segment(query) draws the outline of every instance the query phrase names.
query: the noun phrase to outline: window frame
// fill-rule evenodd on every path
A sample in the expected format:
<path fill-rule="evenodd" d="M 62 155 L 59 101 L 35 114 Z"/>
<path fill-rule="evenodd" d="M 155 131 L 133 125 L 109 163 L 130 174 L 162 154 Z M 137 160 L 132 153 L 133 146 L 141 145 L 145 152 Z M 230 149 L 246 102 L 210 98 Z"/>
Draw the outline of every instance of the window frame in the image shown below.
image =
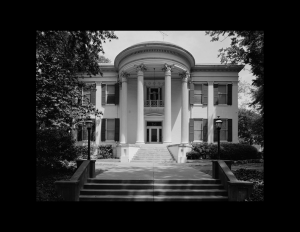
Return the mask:
<path fill-rule="evenodd" d="M 221 137 L 221 134 L 222 130 L 224 131 L 225 130 L 226 131 L 225 136 L 225 140 L 221 140 L 221 138 L 220 139 L 220 142 L 227 142 L 228 140 L 228 119 L 226 118 L 220 118 L 221 122 L 222 120 L 222 126 L 225 120 L 226 122 L 226 129 L 221 129 L 223 128 L 221 128 L 220 133 L 220 137 Z"/>
<path fill-rule="evenodd" d="M 77 142 L 88 142 L 88 137 L 87 139 L 83 139 L 84 135 L 83 137 L 84 133 L 84 129 L 87 130 L 86 125 L 79 124 L 78 127 L 82 127 L 81 130 L 81 134 L 82 140 L 78 140 L 78 129 L 80 128 L 77 128 L 76 139 Z M 95 142 L 96 140 L 96 135 L 95 133 L 94 140 L 92 140 L 93 138 L 93 132 L 96 133 L 96 119 L 92 118 L 91 120 L 93 121 L 91 132 L 91 136 L 90 141 L 91 141 Z M 94 131 L 93 129 L 94 127 Z"/>
<path fill-rule="evenodd" d="M 205 84 L 201 83 L 193 83 L 194 85 L 194 105 L 203 105 L 203 85 Z M 196 84 L 197 85 L 201 86 L 201 94 L 196 94 L 195 91 L 196 91 L 195 88 Z M 195 94 L 196 95 L 201 95 L 201 102 L 199 103 L 200 102 L 196 102 Z"/>
<path fill-rule="evenodd" d="M 203 142 L 203 136 L 204 138 L 203 131 L 203 118 L 193 118 L 194 124 L 194 141 L 192 142 Z M 195 130 L 196 132 L 195 127 L 195 121 L 201 121 L 201 129 L 196 131 L 201 131 L 201 140 L 196 140 L 195 137 Z"/>
<path fill-rule="evenodd" d="M 116 94 L 115 90 L 116 92 L 115 84 L 111 83 L 107 84 L 104 85 L 106 85 L 105 88 L 105 105 L 115 105 L 115 100 Z M 107 102 L 108 98 L 108 95 L 114 95 L 114 101 L 113 103 L 109 103 Z M 114 88 L 114 94 L 108 94 L 108 86 L 113 86 Z"/>
<path fill-rule="evenodd" d="M 224 83 L 219 84 L 221 83 L 218 83 L 218 105 L 227 105 L 228 103 L 228 83 L 224 84 Z M 225 92 L 227 92 L 223 94 L 219 94 L 219 86 L 225 86 Z M 225 103 L 220 103 L 220 99 L 219 96 L 221 95 L 225 95 Z"/>
<path fill-rule="evenodd" d="M 114 142 L 115 140 L 115 132 L 116 128 L 115 123 L 115 118 L 106 118 L 105 121 L 106 119 L 105 128 L 105 141 L 108 142 Z M 108 121 L 106 120 L 113 120 L 114 124 L 114 131 L 113 129 L 114 138 L 111 140 L 106 139 L 108 138 L 108 131 L 112 131 L 113 130 L 109 130 L 107 129 L 108 125 Z"/>

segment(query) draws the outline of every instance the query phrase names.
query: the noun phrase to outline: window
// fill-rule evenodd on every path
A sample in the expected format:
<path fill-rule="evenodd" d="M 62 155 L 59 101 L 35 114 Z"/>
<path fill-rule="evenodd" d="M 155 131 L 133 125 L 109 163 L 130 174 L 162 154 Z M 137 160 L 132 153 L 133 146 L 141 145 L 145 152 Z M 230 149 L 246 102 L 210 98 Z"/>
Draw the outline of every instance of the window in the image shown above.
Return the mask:
<path fill-rule="evenodd" d="M 102 105 L 111 104 L 119 104 L 119 83 L 115 83 L 117 84 L 102 84 Z"/>
<path fill-rule="evenodd" d="M 78 125 L 77 130 L 77 141 L 89 140 L 88 139 L 88 131 L 85 125 Z M 95 141 L 95 130 L 96 126 L 95 123 L 95 119 L 92 119 L 93 123 L 92 127 L 90 133 L 91 131 L 91 141 Z"/>
<path fill-rule="evenodd" d="M 221 121 L 222 119 L 222 126 L 220 132 L 220 141 L 225 141 L 232 142 L 232 119 L 220 118 Z M 214 119 L 214 142 L 217 142 L 218 140 L 217 130 L 215 124 L 215 123 L 217 119 Z"/>
<path fill-rule="evenodd" d="M 86 105 L 90 103 L 94 104 L 95 106 L 96 102 L 96 89 L 95 84 L 92 84 L 92 86 L 88 88 L 82 88 L 82 92 L 81 96 L 82 95 L 81 99 L 78 99 L 78 104 Z M 88 85 L 90 85 L 89 83 Z"/>
<path fill-rule="evenodd" d="M 82 105 L 86 105 L 90 103 L 91 99 L 91 93 L 90 89 L 83 89 L 82 94 L 83 98 L 82 96 Z"/>
<path fill-rule="evenodd" d="M 119 118 L 107 119 L 103 118 L 101 122 L 101 141 L 105 142 L 106 141 L 119 141 L 120 124 L 120 120 Z"/>
<path fill-rule="evenodd" d="M 214 103 L 215 105 L 222 104 L 232 105 L 232 84 L 214 84 Z"/>
<path fill-rule="evenodd" d="M 218 104 L 227 104 L 227 85 L 219 85 L 218 88 L 218 102 L 219 100 Z"/>
<path fill-rule="evenodd" d="M 202 119 L 194 119 L 194 141 L 202 141 L 203 139 L 203 132 Z"/>
<path fill-rule="evenodd" d="M 198 103 L 202 104 L 202 85 L 200 84 L 195 84 L 194 87 L 194 103 Z"/>
<path fill-rule="evenodd" d="M 198 142 L 200 141 L 207 142 L 208 129 L 207 124 L 207 119 L 199 118 L 191 118 L 189 121 L 189 141 L 192 142 Z"/>
<path fill-rule="evenodd" d="M 115 119 L 107 119 L 106 122 L 106 136 L 107 140 L 114 140 L 115 132 Z"/>

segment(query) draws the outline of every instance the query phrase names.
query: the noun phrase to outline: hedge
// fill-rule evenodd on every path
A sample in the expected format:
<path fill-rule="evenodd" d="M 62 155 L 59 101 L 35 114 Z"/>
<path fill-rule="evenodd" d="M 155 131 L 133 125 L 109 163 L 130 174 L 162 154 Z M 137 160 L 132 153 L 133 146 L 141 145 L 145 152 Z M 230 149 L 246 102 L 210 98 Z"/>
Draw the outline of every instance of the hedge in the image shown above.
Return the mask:
<path fill-rule="evenodd" d="M 232 143 L 222 142 L 224 143 L 220 143 L 220 159 L 227 160 L 237 160 L 256 159 L 260 159 L 261 155 L 255 147 L 248 144 Z M 187 159 L 191 158 L 191 153 L 195 157 L 197 157 L 198 156 L 194 153 L 199 153 L 198 157 L 201 157 L 211 159 L 217 159 L 218 157 L 218 144 L 216 144 L 203 142 L 201 143 L 192 143 L 192 152 L 188 153 L 187 154 Z"/>

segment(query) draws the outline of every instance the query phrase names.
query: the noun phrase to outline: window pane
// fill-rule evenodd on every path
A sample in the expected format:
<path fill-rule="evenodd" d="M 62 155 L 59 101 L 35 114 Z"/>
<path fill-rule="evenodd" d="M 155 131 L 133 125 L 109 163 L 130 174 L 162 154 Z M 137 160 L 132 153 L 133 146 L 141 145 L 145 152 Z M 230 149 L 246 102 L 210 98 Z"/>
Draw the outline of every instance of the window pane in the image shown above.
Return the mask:
<path fill-rule="evenodd" d="M 227 128 L 227 120 L 225 119 L 221 119 L 222 121 L 222 125 L 221 130 L 226 130 Z"/>
<path fill-rule="evenodd" d="M 221 94 L 219 96 L 219 102 L 217 103 L 222 104 L 226 104 L 226 95 L 224 94 L 225 95 Z"/>
<path fill-rule="evenodd" d="M 114 140 L 114 131 L 107 131 L 107 140 Z"/>
<path fill-rule="evenodd" d="M 114 130 L 115 128 L 115 120 L 113 119 L 107 119 L 107 130 Z"/>
<path fill-rule="evenodd" d="M 194 87 L 194 93 L 196 93 L 201 94 L 202 92 L 202 85 L 197 84 L 199 85 L 195 84 Z"/>
<path fill-rule="evenodd" d="M 226 135 L 227 134 L 225 130 L 223 132 L 221 129 L 220 134 L 220 140 L 227 140 Z"/>
<path fill-rule="evenodd" d="M 218 93 L 221 94 L 226 94 L 226 85 L 219 85 L 218 88 Z"/>
<path fill-rule="evenodd" d="M 195 93 L 194 98 L 194 103 L 201 103 L 202 101 L 201 102 L 202 98 L 202 95 L 196 95 Z"/>
<path fill-rule="evenodd" d="M 114 85 L 107 85 L 107 93 L 110 94 L 114 94 L 115 93 L 115 89 Z"/>
<path fill-rule="evenodd" d="M 115 95 L 107 95 L 107 104 L 114 104 L 115 102 Z"/>
<path fill-rule="evenodd" d="M 202 126 L 202 121 L 194 120 L 194 130 L 201 130 Z"/>
<path fill-rule="evenodd" d="M 201 131 L 194 131 L 194 140 L 202 140 L 202 135 Z"/>

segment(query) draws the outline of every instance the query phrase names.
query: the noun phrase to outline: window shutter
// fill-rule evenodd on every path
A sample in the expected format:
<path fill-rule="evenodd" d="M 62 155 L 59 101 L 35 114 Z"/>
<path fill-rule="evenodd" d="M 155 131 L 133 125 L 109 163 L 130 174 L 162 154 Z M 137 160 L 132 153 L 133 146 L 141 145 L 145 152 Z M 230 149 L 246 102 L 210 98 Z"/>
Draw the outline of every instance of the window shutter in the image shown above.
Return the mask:
<path fill-rule="evenodd" d="M 189 141 L 192 142 L 194 141 L 194 119 L 190 119 L 189 122 Z"/>
<path fill-rule="evenodd" d="M 82 127 L 83 126 L 79 125 L 77 131 L 77 141 L 82 141 Z"/>
<path fill-rule="evenodd" d="M 101 87 L 102 85 L 102 105 L 106 105 L 106 84 L 102 84 Z"/>
<path fill-rule="evenodd" d="M 194 85 L 191 81 L 190 86 L 189 96 L 190 104 L 194 104 Z"/>
<path fill-rule="evenodd" d="M 106 119 L 102 119 L 101 128 L 101 141 L 105 141 L 106 140 L 105 136 L 106 126 Z"/>
<path fill-rule="evenodd" d="M 203 84 L 202 87 L 203 87 L 202 90 L 203 94 L 202 97 L 203 95 L 202 100 L 202 104 L 209 104 L 207 103 L 208 99 L 208 84 Z"/>
<path fill-rule="evenodd" d="M 83 126 L 83 140 L 88 140 L 88 131 L 86 126 Z"/>
<path fill-rule="evenodd" d="M 227 119 L 228 125 L 228 142 L 232 142 L 232 119 Z"/>
<path fill-rule="evenodd" d="M 96 105 L 96 88 L 94 87 L 92 87 L 90 91 L 91 91 L 91 103 L 95 105 Z"/>
<path fill-rule="evenodd" d="M 230 105 L 232 105 L 232 84 L 228 84 L 228 90 L 227 97 L 228 95 L 228 100 L 227 104 Z"/>
<path fill-rule="evenodd" d="M 147 86 L 146 90 L 147 88 L 146 92 L 147 96 L 146 94 L 146 100 L 150 100 L 149 93 L 149 88 Z"/>
<path fill-rule="evenodd" d="M 214 105 L 218 105 L 218 84 L 214 84 Z"/>
<path fill-rule="evenodd" d="M 216 120 L 218 119 L 214 119 L 213 130 L 214 128 L 214 142 L 218 142 L 218 136 L 216 126 Z"/>
<path fill-rule="evenodd" d="M 115 105 L 118 105 L 119 103 L 119 83 L 116 83 L 115 86 Z"/>
<path fill-rule="evenodd" d="M 207 142 L 208 140 L 208 125 L 207 127 L 208 120 L 207 119 L 203 119 L 203 142 Z"/>
<path fill-rule="evenodd" d="M 119 141 L 120 127 L 120 119 L 119 118 L 115 118 L 115 141 Z"/>

